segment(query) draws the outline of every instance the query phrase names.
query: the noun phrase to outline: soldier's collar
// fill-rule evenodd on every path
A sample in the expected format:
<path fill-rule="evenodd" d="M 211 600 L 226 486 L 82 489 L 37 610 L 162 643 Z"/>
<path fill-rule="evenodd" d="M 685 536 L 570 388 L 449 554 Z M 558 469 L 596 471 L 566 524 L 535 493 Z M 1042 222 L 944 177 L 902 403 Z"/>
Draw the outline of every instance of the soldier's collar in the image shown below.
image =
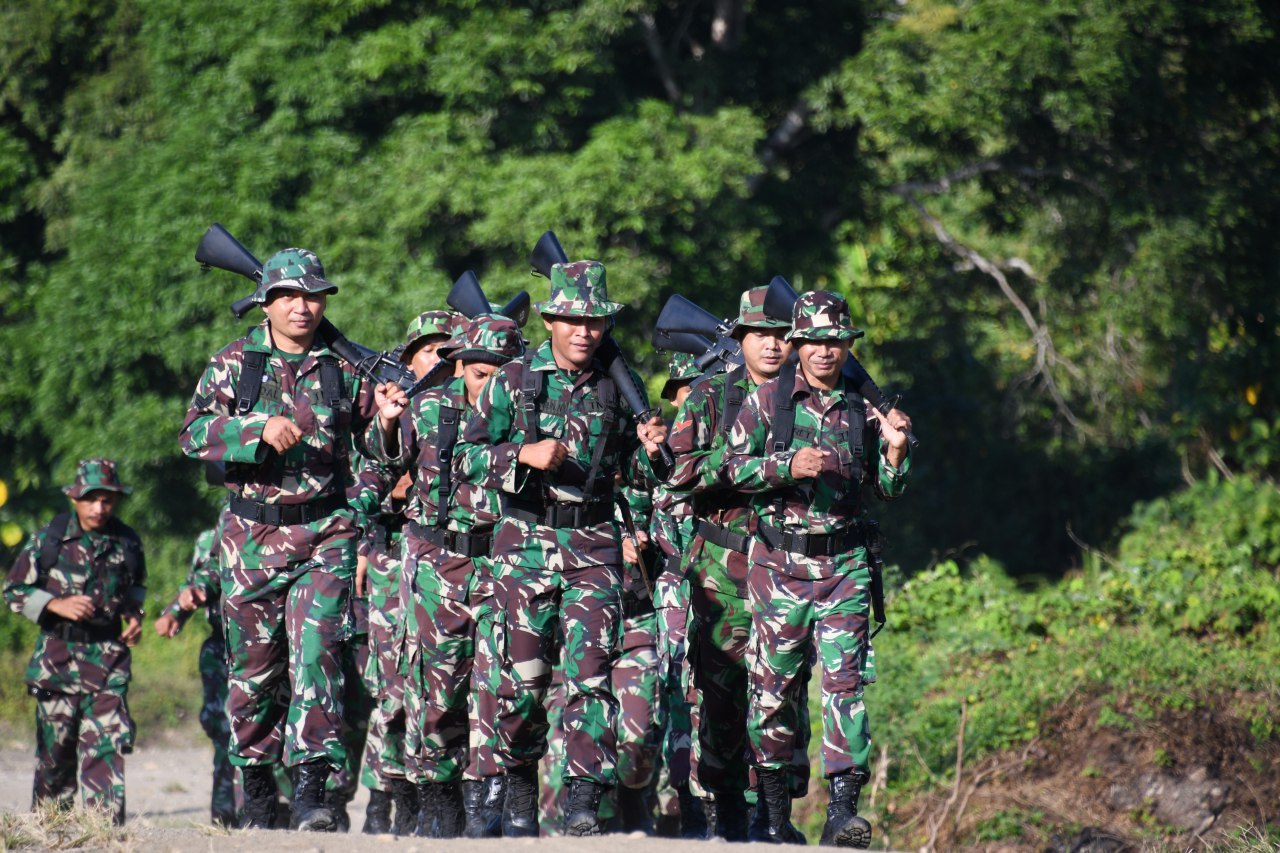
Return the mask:
<path fill-rule="evenodd" d="M 264 318 L 263 322 L 249 330 L 244 348 L 245 351 L 259 351 L 269 355 L 276 351 L 270 336 L 269 321 Z M 322 336 L 317 332 L 308 351 L 302 355 L 309 357 L 318 357 L 333 354 Z"/>
<path fill-rule="evenodd" d="M 554 371 L 558 369 L 552 351 L 550 339 L 542 343 L 534 352 L 530 360 L 530 369 L 545 371 Z"/>

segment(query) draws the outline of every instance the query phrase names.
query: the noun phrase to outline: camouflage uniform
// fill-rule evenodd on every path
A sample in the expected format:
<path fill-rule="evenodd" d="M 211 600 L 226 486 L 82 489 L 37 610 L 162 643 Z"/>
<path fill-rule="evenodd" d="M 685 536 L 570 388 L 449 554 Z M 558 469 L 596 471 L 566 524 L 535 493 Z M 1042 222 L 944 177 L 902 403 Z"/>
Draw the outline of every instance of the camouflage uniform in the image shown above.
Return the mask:
<path fill-rule="evenodd" d="M 863 699 L 863 663 L 868 645 L 869 576 L 860 489 L 868 480 L 881 500 L 892 500 L 904 492 L 909 470 L 909 456 L 898 469 L 888 464 L 885 443 L 868 421 L 865 403 L 853 390 L 842 385 L 830 392 L 812 387 L 797 367 L 794 378 L 794 435 L 786 450 L 772 450 L 780 380 L 775 378 L 749 394 L 725 445 L 711 460 L 703 475 L 751 495 L 757 520 L 750 547 L 749 591 L 753 647 L 749 733 L 754 763 L 761 771 L 764 796 L 793 758 L 800 697 L 797 689 L 813 646 L 822 664 L 823 766 L 826 777 L 864 776 L 869 769 L 870 735 Z M 788 336 L 808 340 L 848 340 L 860 334 L 849 325 L 847 304 L 831 293 L 805 293 L 796 303 L 793 330 Z M 797 447 L 814 446 L 829 453 L 823 472 L 816 478 L 796 480 L 789 469 Z"/>
<path fill-rule="evenodd" d="M 472 780 L 498 775 L 497 764 L 484 751 L 485 735 L 476 727 L 477 756 L 469 753 L 474 731 L 468 716 L 477 643 L 477 614 L 491 610 L 492 582 L 490 559 L 492 529 L 500 514 L 498 494 L 461 475 L 451 445 L 442 436 L 445 415 L 454 422 L 454 442 L 461 436 L 461 423 L 471 411 L 463 378 L 458 377 L 416 396 L 409 410 L 409 430 L 396 453 L 391 453 L 379 431 L 371 426 L 366 443 L 375 457 L 401 468 L 413 464 L 414 480 L 403 551 L 408 675 L 405 692 L 406 715 L 410 722 L 406 737 L 407 776 L 423 791 L 425 814 L 440 820 L 432 834 L 449 838 L 463 829 L 453 823 L 461 801 L 457 784 L 469 767 Z M 440 351 L 450 358 L 504 363 L 524 351 L 518 326 L 505 317 L 482 315 L 468 322 L 464 333 Z M 474 701 L 473 716 L 493 715 L 492 701 L 484 708 L 484 691 Z M 445 469 L 450 474 L 449 493 L 443 493 Z M 492 666 L 486 662 L 484 676 L 492 678 Z"/>
<path fill-rule="evenodd" d="M 127 705 L 127 690 L 131 675 L 131 650 L 119 640 L 123 616 L 142 616 L 146 575 L 141 543 L 135 531 L 113 517 L 102 531 L 84 531 L 74 511 L 39 530 L 22 549 L 7 576 L 3 594 L 11 609 L 39 625 L 41 630 L 24 679 L 36 702 L 36 766 L 33 789 L 33 807 L 49 800 L 64 807 L 72 806 L 78 779 L 85 806 L 110 809 L 117 824 L 125 818 L 124 756 L 131 751 L 136 730 Z M 75 500 L 95 490 L 109 490 L 127 494 L 110 459 L 81 461 L 75 483 L 63 490 Z M 92 620 L 70 621 L 47 608 L 53 599 L 72 595 L 89 596 L 95 608 Z M 64 530 L 56 546 L 45 544 L 59 526 Z M 51 565 L 41 565 L 41 551 L 57 555 Z"/>
<path fill-rule="evenodd" d="M 359 546 L 359 553 L 367 559 L 366 577 L 369 651 L 362 679 L 374 702 L 367 734 L 362 781 L 369 790 L 388 791 L 394 780 L 405 778 L 404 749 L 405 723 L 404 696 L 404 679 L 399 670 L 399 647 L 403 642 L 404 626 L 401 618 L 400 593 L 404 518 L 402 508 L 388 506 L 370 526 Z"/>
<path fill-rule="evenodd" d="M 218 557 L 214 549 L 220 537 L 217 527 L 201 532 L 196 541 L 191 566 L 182 588 L 197 589 L 203 593 L 205 611 L 211 634 L 201 643 L 198 661 L 204 699 L 198 719 L 214 748 L 211 805 L 211 816 L 214 822 L 233 827 L 236 823 L 237 799 L 241 797 L 239 774 L 229 759 L 230 724 L 226 707 L 228 684 L 225 637 L 221 612 L 221 585 Z M 181 629 L 195 611 L 183 610 L 176 595 L 164 612 L 175 618 Z"/>
<path fill-rule="evenodd" d="M 537 785 L 530 773 L 546 749 L 547 721 L 543 701 L 551 680 L 553 651 L 562 644 L 567 688 L 565 778 L 608 788 L 616 782 L 616 702 L 608 676 L 618 650 L 621 618 L 620 542 L 611 502 L 615 472 L 622 470 L 626 482 L 643 483 L 653 472 L 636 436 L 634 422 L 617 395 L 612 403 L 601 399 L 602 388 L 615 387 L 598 362 L 582 372 L 557 367 L 549 340 L 527 358 L 505 365 L 491 378 L 463 435 L 458 455 L 467 479 L 506 493 L 503 513 L 494 533 L 495 572 L 505 623 L 504 667 L 513 672 L 512 690 L 499 696 L 499 758 L 509 773 L 520 773 L 520 784 Z M 556 265 L 552 270 L 553 300 L 536 306 L 545 316 L 607 316 L 622 307 L 607 301 L 603 266 L 595 262 Z M 556 471 L 540 472 L 516 462 L 522 444 L 545 437 L 555 438 L 568 448 L 569 459 Z M 525 385 L 530 373 L 541 373 L 537 423 L 533 425 Z M 508 789 L 508 815 L 512 815 L 512 795 Z"/>
<path fill-rule="evenodd" d="M 232 723 L 232 762 L 238 766 L 266 766 L 282 761 L 306 777 L 296 788 L 310 805 L 315 781 L 346 762 L 346 748 L 342 740 L 344 673 L 342 650 L 351 633 L 349 611 L 359 532 L 344 490 L 351 484 L 351 442 L 377 413 L 372 389 L 317 336 L 308 352 L 293 357 L 275 349 L 267 320 L 213 356 L 198 385 L 179 438 L 187 455 L 226 464 L 226 484 L 233 494 L 222 518 L 223 591 L 230 664 L 229 710 Z M 265 301 L 271 288 L 285 287 L 314 292 L 337 289 L 323 279 L 323 269 L 314 255 L 303 250 L 284 250 L 267 261 L 256 300 Z M 289 417 L 303 433 L 300 441 L 282 454 L 261 439 L 265 424 L 274 415 Z M 260 391 L 248 412 L 237 411 L 237 384 L 247 360 L 265 359 Z M 332 826 L 333 816 L 319 812 L 317 828 Z M 325 389 L 324 376 L 334 376 L 335 388 Z"/>

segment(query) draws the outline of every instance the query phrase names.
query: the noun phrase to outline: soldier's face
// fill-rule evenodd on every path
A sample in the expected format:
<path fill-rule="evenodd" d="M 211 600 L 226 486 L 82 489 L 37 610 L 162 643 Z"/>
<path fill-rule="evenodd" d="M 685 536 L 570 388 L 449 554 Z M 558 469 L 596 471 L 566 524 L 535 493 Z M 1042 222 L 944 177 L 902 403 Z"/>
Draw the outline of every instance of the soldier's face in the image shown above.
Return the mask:
<path fill-rule="evenodd" d="M 674 406 L 678 408 L 682 405 L 691 392 L 692 385 L 689 382 L 678 387 L 675 392 L 673 402 Z"/>
<path fill-rule="evenodd" d="M 449 337 L 433 335 L 419 342 L 409 361 L 409 366 L 416 379 L 420 379 L 428 373 L 440 360 L 438 349 Z"/>
<path fill-rule="evenodd" d="M 553 355 L 558 365 L 565 368 L 584 369 L 589 365 L 604 336 L 607 323 L 607 317 L 564 317 L 544 315 L 543 322 L 549 333 Z"/>
<path fill-rule="evenodd" d="M 105 528 L 113 514 L 120 498 L 118 493 L 105 490 L 93 490 L 78 498 L 73 500 L 75 509 L 81 528 L 87 531 L 97 531 Z"/>
<path fill-rule="evenodd" d="M 742 334 L 741 342 L 745 363 L 755 382 L 760 383 L 776 375 L 791 353 L 792 347 L 791 343 L 784 340 L 787 329 L 769 328 L 749 328 Z"/>
<path fill-rule="evenodd" d="M 839 379 L 842 367 L 848 357 L 851 345 L 850 341 L 823 340 L 819 341 L 802 340 L 797 342 L 797 352 L 801 368 L 811 384 L 828 390 L 834 388 Z"/>
<path fill-rule="evenodd" d="M 279 289 L 271 292 L 270 299 L 262 308 L 269 318 L 273 334 L 305 348 L 310 346 L 313 337 L 323 317 L 327 301 L 327 293 L 314 294 L 292 289 Z M 277 345 L 282 345 L 283 341 L 277 340 Z"/>
<path fill-rule="evenodd" d="M 497 369 L 495 365 L 482 362 L 464 362 L 462 366 L 462 375 L 469 404 L 474 406 L 489 379 Z"/>

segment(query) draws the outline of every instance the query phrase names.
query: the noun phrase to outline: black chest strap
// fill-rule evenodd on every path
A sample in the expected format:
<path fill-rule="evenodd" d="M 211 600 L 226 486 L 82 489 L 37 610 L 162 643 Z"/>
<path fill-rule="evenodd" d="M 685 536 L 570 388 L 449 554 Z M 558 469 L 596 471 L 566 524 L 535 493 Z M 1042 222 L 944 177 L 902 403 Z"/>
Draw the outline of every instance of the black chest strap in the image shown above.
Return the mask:
<path fill-rule="evenodd" d="M 720 431 L 727 434 L 731 429 L 737 418 L 745 398 L 745 393 L 740 384 L 746 377 L 746 365 L 740 365 L 727 374 L 727 380 L 721 396 L 720 415 L 719 419 Z"/>
<path fill-rule="evenodd" d="M 58 563 L 62 543 L 66 536 L 71 517 L 70 513 L 60 513 L 53 518 L 48 526 L 37 556 L 37 578 L 35 586 L 44 590 L 51 571 Z M 137 583 L 142 559 L 139 544 L 131 537 L 124 534 L 119 521 L 113 518 L 109 522 L 108 532 L 117 539 L 124 553 L 124 563 L 130 577 L 131 583 Z"/>
<path fill-rule="evenodd" d="M 243 365 L 237 380 L 235 396 L 235 415 L 242 416 L 251 412 L 258 401 L 268 362 L 268 354 L 259 350 L 248 350 L 243 353 Z M 341 366 L 336 358 L 331 355 L 322 355 L 318 357 L 322 404 L 336 413 L 348 413 L 351 409 L 351 401 L 348 393 Z"/>
<path fill-rule="evenodd" d="M 438 440 L 439 486 L 435 526 L 441 529 L 446 528 L 448 510 L 453 490 L 452 469 L 455 448 L 459 433 L 463 410 L 455 406 L 441 405 L 439 410 L 437 435 Z"/>

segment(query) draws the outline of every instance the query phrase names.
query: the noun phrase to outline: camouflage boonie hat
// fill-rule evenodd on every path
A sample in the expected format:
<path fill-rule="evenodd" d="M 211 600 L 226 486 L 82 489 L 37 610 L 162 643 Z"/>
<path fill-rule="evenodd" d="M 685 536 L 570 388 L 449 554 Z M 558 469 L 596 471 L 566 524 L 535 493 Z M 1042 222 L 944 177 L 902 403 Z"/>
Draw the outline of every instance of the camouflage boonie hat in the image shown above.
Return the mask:
<path fill-rule="evenodd" d="M 73 499 L 78 499 L 95 490 L 110 491 L 129 496 L 133 489 L 120 483 L 116 462 L 105 457 L 83 460 L 79 463 L 73 484 L 63 487 L 63 492 Z"/>
<path fill-rule="evenodd" d="M 570 263 L 552 265 L 551 271 L 551 299 L 533 306 L 542 314 L 565 317 L 580 316 L 595 317 L 610 316 L 622 311 L 622 305 L 608 300 L 604 265 L 597 261 L 577 261 Z"/>
<path fill-rule="evenodd" d="M 524 354 L 524 342 L 519 328 L 512 319 L 496 314 L 482 314 L 466 322 L 463 329 L 451 340 L 438 350 L 443 358 L 465 362 L 477 361 L 500 365 Z"/>
<path fill-rule="evenodd" d="M 265 303 L 270 292 L 275 289 L 282 288 L 301 290 L 308 293 L 338 292 L 338 287 L 325 279 L 323 267 L 318 257 L 311 251 L 299 248 L 289 248 L 272 255 L 263 266 L 260 285 L 251 298 L 254 303 Z"/>
<path fill-rule="evenodd" d="M 674 400 L 675 393 L 682 384 L 689 382 L 702 374 L 693 355 L 686 353 L 674 353 L 669 366 L 669 377 L 661 390 L 661 397 L 669 401 Z"/>
<path fill-rule="evenodd" d="M 853 327 L 848 303 L 841 297 L 828 291 L 810 291 L 801 295 L 793 306 L 792 329 L 786 334 L 786 340 L 853 340 L 863 336 L 864 332 Z"/>
<path fill-rule="evenodd" d="M 405 354 L 409 352 L 415 344 L 423 338 L 435 335 L 440 335 L 451 338 L 459 332 L 465 321 L 463 315 L 455 311 L 443 310 L 434 310 L 422 313 L 410 323 L 401 352 L 401 361 L 405 361 Z"/>
<path fill-rule="evenodd" d="M 764 306 L 765 296 L 769 289 L 767 285 L 749 289 L 743 292 L 740 299 L 739 315 L 730 329 L 729 335 L 735 337 L 740 330 L 746 328 L 788 328 L 790 324 L 784 320 L 771 317 L 765 313 Z"/>

